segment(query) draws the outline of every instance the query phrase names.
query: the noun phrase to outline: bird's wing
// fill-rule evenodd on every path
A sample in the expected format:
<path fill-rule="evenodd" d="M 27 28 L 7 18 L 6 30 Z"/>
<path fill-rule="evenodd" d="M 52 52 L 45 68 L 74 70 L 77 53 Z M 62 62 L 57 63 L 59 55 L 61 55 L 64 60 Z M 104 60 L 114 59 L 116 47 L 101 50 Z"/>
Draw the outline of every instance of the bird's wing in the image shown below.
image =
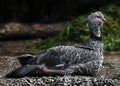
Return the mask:
<path fill-rule="evenodd" d="M 28 54 L 24 55 L 22 55 L 18 57 L 17 58 L 20 64 L 23 65 L 27 64 L 27 61 L 35 57 L 35 56 Z"/>
<path fill-rule="evenodd" d="M 37 73 L 42 74 L 43 72 L 40 67 L 40 65 L 25 65 L 23 66 L 22 66 L 18 68 L 11 71 L 11 72 L 6 75 L 7 78 L 18 78 L 28 76 L 37 75 Z M 42 66 L 42 65 L 41 64 L 41 66 Z"/>

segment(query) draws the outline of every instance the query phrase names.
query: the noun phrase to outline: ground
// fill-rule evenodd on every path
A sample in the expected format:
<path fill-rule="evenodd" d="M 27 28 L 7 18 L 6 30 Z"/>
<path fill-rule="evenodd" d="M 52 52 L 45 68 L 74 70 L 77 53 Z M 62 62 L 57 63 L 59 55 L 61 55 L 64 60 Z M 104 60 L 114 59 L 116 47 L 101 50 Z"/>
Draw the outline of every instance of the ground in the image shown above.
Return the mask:
<path fill-rule="evenodd" d="M 76 85 L 78 84 L 84 86 L 104 86 L 102 85 L 111 86 L 119 86 L 120 84 L 120 53 L 118 52 L 105 52 L 104 55 L 104 61 L 103 65 L 100 69 L 100 70 L 95 77 L 86 77 L 80 76 L 58 77 L 60 76 L 54 77 L 42 77 L 36 78 L 38 77 L 31 78 L 27 77 L 18 79 L 6 79 L 4 76 L 12 70 L 20 66 L 20 64 L 18 60 L 16 59 L 20 56 L 26 54 L 34 54 L 39 52 L 39 50 L 34 47 L 34 39 L 30 40 L 20 40 L 12 41 L 0 42 L 0 76 L 0 86 L 14 86 L 15 84 L 21 86 L 21 85 L 23 86 L 27 84 L 27 86 L 31 86 L 32 85 L 36 86 L 40 85 L 44 86 L 49 85 L 52 83 L 53 85 L 50 86 L 66 86 L 66 84 L 68 84 L 72 85 L 72 84 Z M 54 80 L 54 83 L 53 82 Z M 97 84 L 99 85 L 96 85 Z"/>
<path fill-rule="evenodd" d="M 120 79 L 120 54 L 115 52 L 113 53 L 105 53 L 104 56 L 105 57 L 103 65 L 100 70 L 95 77 L 100 77 L 112 79 Z M 1 78 L 4 77 L 5 73 L 6 74 L 15 68 L 19 66 L 20 66 L 20 64 L 18 60 L 16 59 L 21 55 L 17 56 L 0 56 L 0 66 L 1 64 L 0 69 L 0 76 Z"/>
<path fill-rule="evenodd" d="M 100 70 L 95 77 L 83 76 L 66 76 L 60 77 L 62 76 L 50 77 L 51 76 L 47 77 L 43 76 L 44 77 L 28 77 L 13 79 L 5 78 L 4 76 L 9 72 L 15 68 L 20 66 L 20 64 L 18 60 L 16 59 L 20 56 L 0 56 L 0 86 L 33 86 L 31 85 L 36 86 L 120 86 L 120 58 L 119 56 L 120 54 L 116 54 L 116 53 L 114 54 L 108 53 L 104 55 L 105 57 L 104 63 L 102 68 Z"/>
<path fill-rule="evenodd" d="M 120 79 L 120 53 L 118 52 L 108 52 L 104 54 L 105 59 L 104 60 L 103 66 L 102 67 L 98 73 L 97 77 L 102 77 L 114 79 Z"/>
<path fill-rule="evenodd" d="M 34 54 L 39 53 L 39 49 L 38 51 L 34 46 L 35 39 L 31 39 L 33 40 L 20 40 L 12 41 L 0 42 L 0 66 L 1 64 L 0 69 L 0 77 L 4 77 L 5 73 L 6 74 L 16 67 L 20 66 L 19 61 L 18 63 L 17 57 L 18 57 L 24 54 Z M 105 52 L 104 55 L 105 59 L 104 57 L 104 61 L 103 65 L 100 70 L 97 74 L 96 77 L 102 77 L 114 79 L 120 79 L 120 52 Z"/>

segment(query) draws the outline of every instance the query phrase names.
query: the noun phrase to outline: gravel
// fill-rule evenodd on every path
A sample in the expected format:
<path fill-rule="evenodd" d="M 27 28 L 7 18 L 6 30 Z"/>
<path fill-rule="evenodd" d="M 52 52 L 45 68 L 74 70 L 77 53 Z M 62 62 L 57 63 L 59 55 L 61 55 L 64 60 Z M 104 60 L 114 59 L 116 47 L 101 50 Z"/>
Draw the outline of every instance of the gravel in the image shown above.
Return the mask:
<path fill-rule="evenodd" d="M 32 77 L 16 78 L 17 79 L 13 78 L 5 78 L 4 76 L 9 72 L 15 68 L 20 66 L 20 64 L 18 60 L 17 59 L 18 56 L 0 56 L 0 86 L 120 86 L 120 75 L 119 77 L 120 73 L 120 69 L 116 69 L 119 68 L 119 60 L 120 58 L 116 57 L 111 55 L 112 56 L 107 56 L 107 60 L 106 58 L 105 61 L 108 61 L 105 65 L 104 63 L 103 69 L 102 67 L 101 70 L 95 77 L 83 76 L 54 76 L 56 77 L 50 76 L 36 77 Z M 109 64 L 108 63 L 109 61 Z"/>
<path fill-rule="evenodd" d="M 40 78 L 36 77 L 27 77 L 16 79 L 9 79 L 3 78 L 5 79 L 0 79 L 0 86 L 120 86 L 120 81 L 116 79 L 112 80 L 113 79 L 109 79 L 99 78 L 91 77 L 75 76 L 67 76 L 59 77 L 61 76 L 52 77 L 48 76 L 50 77 L 38 77 Z"/>

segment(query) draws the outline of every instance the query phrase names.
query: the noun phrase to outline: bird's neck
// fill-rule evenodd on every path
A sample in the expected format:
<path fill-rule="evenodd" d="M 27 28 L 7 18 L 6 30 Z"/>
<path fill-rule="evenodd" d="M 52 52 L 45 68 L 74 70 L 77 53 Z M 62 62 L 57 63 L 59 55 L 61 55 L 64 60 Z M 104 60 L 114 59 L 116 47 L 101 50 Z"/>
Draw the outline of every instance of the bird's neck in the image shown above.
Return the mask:
<path fill-rule="evenodd" d="M 103 49 L 104 45 L 102 40 L 101 42 L 101 38 L 90 38 L 88 41 L 87 46 L 93 48 L 94 50 L 98 50 L 103 53 Z"/>
<path fill-rule="evenodd" d="M 103 47 L 104 45 L 102 39 L 102 38 L 99 34 L 99 36 L 95 34 L 91 31 L 90 32 L 90 36 L 87 46 L 94 48 L 96 50 L 97 49 L 101 51 L 103 51 Z"/>
<path fill-rule="evenodd" d="M 90 39 L 93 39 L 97 41 L 102 41 L 102 39 L 101 35 L 99 36 L 98 36 L 92 32 L 90 30 Z"/>

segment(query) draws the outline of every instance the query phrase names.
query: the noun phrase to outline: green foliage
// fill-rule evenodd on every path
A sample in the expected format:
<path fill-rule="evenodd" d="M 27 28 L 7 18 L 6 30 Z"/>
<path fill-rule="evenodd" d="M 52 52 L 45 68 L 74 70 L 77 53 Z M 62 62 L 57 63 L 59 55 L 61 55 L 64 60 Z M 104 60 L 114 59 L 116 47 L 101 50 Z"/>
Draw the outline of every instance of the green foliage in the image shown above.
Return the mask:
<path fill-rule="evenodd" d="M 68 42 L 79 43 L 80 42 L 85 43 L 85 40 L 82 39 L 87 39 L 89 34 L 89 32 L 87 31 L 89 31 L 87 27 L 84 27 L 87 25 L 83 24 L 83 22 L 86 17 L 84 16 L 80 16 L 79 18 L 74 21 L 70 22 L 72 23 L 67 23 L 65 27 L 66 29 L 61 33 L 60 34 L 60 40 L 63 41 Z"/>
<path fill-rule="evenodd" d="M 58 35 L 54 37 L 50 37 L 47 39 L 40 41 L 42 40 L 37 40 L 35 43 L 36 48 L 39 49 L 47 49 L 54 46 L 69 44 L 78 43 L 86 43 L 86 42 L 89 37 L 89 30 L 87 26 L 83 22 L 87 16 L 88 14 L 84 15 L 82 15 L 73 21 L 66 23 L 64 31 L 62 32 Z M 104 7 L 99 10 L 102 11 L 105 16 L 105 17 L 107 20 L 107 22 L 103 25 L 102 29 L 101 29 L 104 42 L 105 46 L 104 45 L 105 51 L 113 51 L 120 50 L 119 45 L 120 47 L 120 24 L 117 22 L 120 22 L 120 6 L 110 5 L 105 7 Z"/>
<path fill-rule="evenodd" d="M 85 43 L 88 38 L 89 32 L 88 27 L 87 29 L 86 24 L 83 24 L 83 22 L 86 17 L 87 16 L 80 16 L 79 18 L 71 22 L 66 23 L 65 27 L 64 27 L 65 29 L 58 35 L 54 37 L 50 37 L 44 40 L 37 39 L 39 40 L 34 41 L 35 47 L 38 49 L 47 49 L 54 46 L 63 45 L 77 43 L 81 42 L 79 43 Z"/>
<path fill-rule="evenodd" d="M 105 7 L 107 8 L 103 8 L 101 9 L 104 14 L 105 12 L 105 16 L 107 20 L 107 21 L 104 25 L 102 31 L 104 42 L 105 46 L 105 50 L 108 51 L 119 51 L 120 49 L 119 45 L 120 47 L 120 22 L 119 24 L 120 20 L 120 6 L 110 5 L 110 6 Z"/>

